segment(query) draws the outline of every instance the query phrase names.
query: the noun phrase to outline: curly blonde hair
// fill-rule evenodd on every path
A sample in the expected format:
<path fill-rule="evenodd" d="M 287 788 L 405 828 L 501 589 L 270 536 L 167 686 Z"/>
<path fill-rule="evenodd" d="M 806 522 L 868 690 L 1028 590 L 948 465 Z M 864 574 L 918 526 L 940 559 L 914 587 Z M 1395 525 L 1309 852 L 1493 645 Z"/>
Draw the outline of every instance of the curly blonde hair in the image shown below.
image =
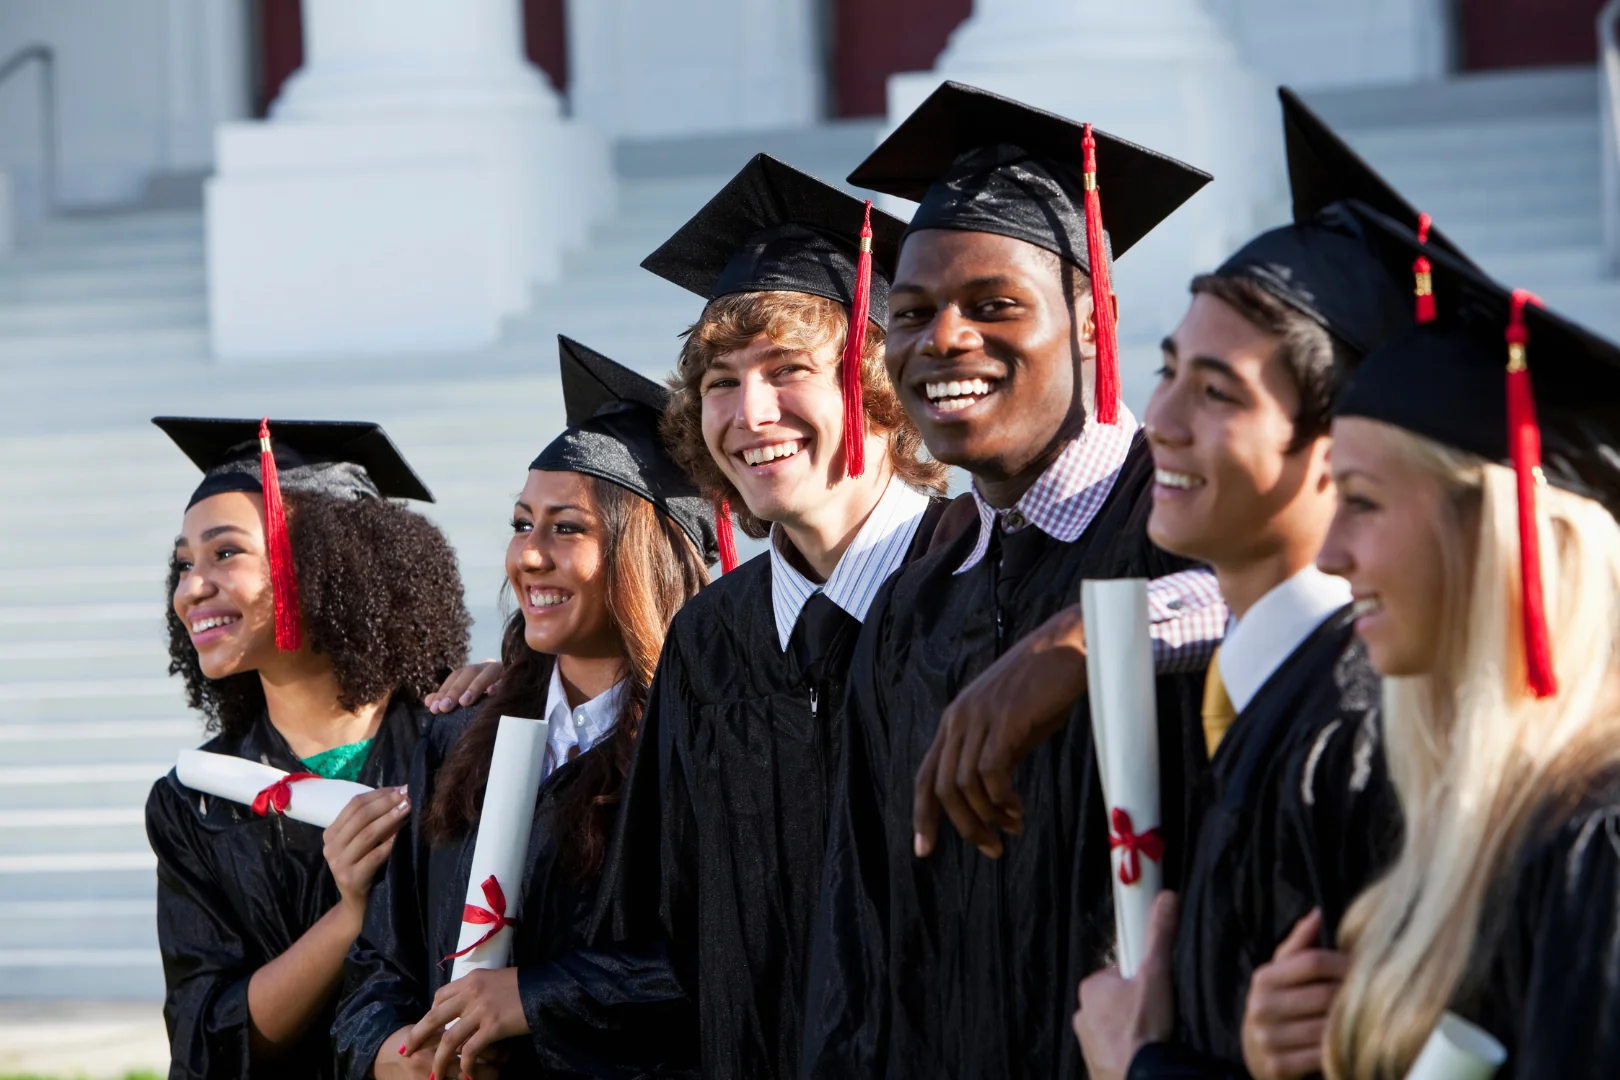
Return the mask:
<path fill-rule="evenodd" d="M 744 534 L 761 539 L 769 533 L 769 523 L 754 516 L 712 456 L 703 436 L 701 382 L 705 371 L 721 356 L 744 348 L 762 334 L 778 346 L 811 352 L 831 344 L 841 356 L 848 329 L 848 310 L 836 301 L 804 293 L 774 291 L 725 295 L 709 302 L 699 320 L 686 331 L 677 367 L 669 382 L 672 394 L 660 427 L 671 454 L 708 497 L 728 499 Z M 866 334 L 861 375 L 865 413 L 869 429 L 887 436 L 889 462 L 895 473 L 910 486 L 943 495 L 947 487 L 947 466 L 925 456 L 921 434 L 906 414 L 890 382 L 884 364 L 885 334 L 873 325 Z"/>

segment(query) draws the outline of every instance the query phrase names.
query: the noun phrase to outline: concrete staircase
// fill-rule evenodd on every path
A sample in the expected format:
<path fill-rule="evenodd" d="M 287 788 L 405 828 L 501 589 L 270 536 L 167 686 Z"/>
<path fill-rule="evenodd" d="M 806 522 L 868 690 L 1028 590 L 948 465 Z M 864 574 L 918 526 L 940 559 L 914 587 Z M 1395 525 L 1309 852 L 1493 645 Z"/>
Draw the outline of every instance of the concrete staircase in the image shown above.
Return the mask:
<path fill-rule="evenodd" d="M 145 844 L 141 810 L 149 784 L 203 734 L 165 670 L 162 584 L 167 551 L 196 472 L 146 420 L 157 413 L 365 418 L 383 422 L 440 499 L 426 511 L 455 541 L 475 617 L 474 655 L 496 649 L 507 514 L 529 459 L 562 425 L 553 336 L 560 330 L 657 377 L 670 367 L 679 333 L 699 311 L 696 300 L 635 266 L 756 150 L 769 150 L 827 179 L 841 178 L 875 141 L 873 124 L 836 124 L 811 131 L 620 146 L 620 209 L 492 349 L 473 354 L 222 367 L 207 358 L 202 219 L 195 209 L 60 219 L 32 231 L 0 268 L 0 632 L 0 740 L 0 998 L 157 998 L 162 992 L 154 935 L 152 858 Z M 1550 304 L 1620 339 L 1620 282 L 1598 277 L 1596 80 L 1589 70 L 1469 79 L 1432 87 L 1314 94 L 1311 102 L 1494 275 L 1538 290 Z M 1132 349 L 1126 387 L 1138 406 L 1151 358 Z"/>

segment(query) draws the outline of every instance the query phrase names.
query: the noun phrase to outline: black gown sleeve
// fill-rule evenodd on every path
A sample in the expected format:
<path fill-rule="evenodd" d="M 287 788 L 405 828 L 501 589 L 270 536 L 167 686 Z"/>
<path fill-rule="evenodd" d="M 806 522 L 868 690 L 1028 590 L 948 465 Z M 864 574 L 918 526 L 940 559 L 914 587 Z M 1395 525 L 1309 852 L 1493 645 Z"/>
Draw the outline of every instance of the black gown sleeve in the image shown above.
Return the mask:
<path fill-rule="evenodd" d="M 220 1080 L 252 1076 L 248 983 L 256 968 L 227 899 L 201 855 L 207 846 L 185 792 L 171 773 L 155 783 L 145 807 L 148 840 L 157 858 L 157 928 L 167 990 L 163 1009 L 171 1047 L 170 1080 Z"/>
<path fill-rule="evenodd" d="M 1517 1039 L 1509 1042 L 1510 1056 L 1506 1071 L 1516 1080 L 1595 1080 L 1620 1076 L 1620 896 L 1620 806 L 1611 806 L 1569 822 L 1521 880 L 1534 888 L 1530 896 L 1522 885 L 1516 930 L 1504 947 L 1508 979 L 1524 989 L 1508 993 L 1503 1014 L 1518 1025 Z"/>
<path fill-rule="evenodd" d="M 362 930 L 351 947 L 345 965 L 344 990 L 332 1031 L 341 1076 L 361 1080 L 370 1076 L 372 1068 L 389 1035 L 425 1016 L 432 1001 L 425 975 L 438 958 L 430 956 L 429 931 L 421 893 L 426 877 L 427 844 L 422 834 L 422 815 L 431 796 L 427 783 L 429 740 L 424 739 L 418 746 L 408 784 L 412 810 L 407 834 L 396 839 L 384 872 L 369 894 Z"/>
<path fill-rule="evenodd" d="M 819 907 L 812 940 L 800 1074 L 802 1079 L 884 1075 L 888 1020 L 889 839 L 881 784 L 886 768 L 887 722 L 880 688 L 879 644 L 892 589 L 885 585 L 871 608 L 851 665 L 844 704 L 844 751 L 837 765 Z"/>

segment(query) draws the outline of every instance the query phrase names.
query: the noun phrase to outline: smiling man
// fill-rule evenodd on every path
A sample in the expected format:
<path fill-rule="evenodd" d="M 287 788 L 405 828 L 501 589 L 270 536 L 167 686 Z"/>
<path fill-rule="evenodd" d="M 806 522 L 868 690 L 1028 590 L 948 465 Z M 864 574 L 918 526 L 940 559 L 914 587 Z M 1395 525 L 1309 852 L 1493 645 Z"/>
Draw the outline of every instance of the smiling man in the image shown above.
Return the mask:
<path fill-rule="evenodd" d="M 954 694 L 1024 635 L 1076 598 L 1083 578 L 1152 578 L 1169 881 L 1182 854 L 1181 792 L 1204 763 L 1197 735 L 1197 680 L 1178 673 L 1199 670 L 1226 619 L 1210 574 L 1153 547 L 1145 533 L 1152 465 L 1136 422 L 1120 402 L 1106 262 L 1123 253 L 1202 186 L 1208 176 L 1164 156 L 971 87 L 947 82 L 851 175 L 851 182 L 921 201 L 902 246 L 890 303 L 888 368 L 897 391 L 934 457 L 972 473 L 977 526 L 898 572 L 872 609 L 850 675 L 847 733 L 818 923 L 802 1075 L 809 1077 L 1075 1076 L 1081 1065 L 1068 1023 L 1079 978 L 1103 964 L 1111 940 L 1109 830 L 1094 767 L 1088 707 L 1081 703 L 1058 734 L 1042 743 L 1011 780 L 1020 801 L 1005 842 L 987 830 L 966 844 L 949 835 L 934 848 L 912 835 L 913 780 Z M 1102 235 L 1086 226 L 1100 181 Z"/>
<path fill-rule="evenodd" d="M 839 706 L 850 655 L 874 594 L 892 570 L 925 549 L 944 510 L 944 465 L 920 458 L 921 439 L 892 393 L 882 360 L 890 269 L 903 224 L 874 212 L 863 258 L 863 203 L 770 157 L 759 155 L 644 264 L 648 269 L 707 298 L 703 315 L 686 334 L 664 428 L 673 453 L 708 495 L 732 509 L 749 535 L 770 538 L 770 551 L 728 572 L 686 605 L 671 626 L 642 725 L 603 890 L 607 937 L 630 946 L 665 939 L 682 983 L 697 1002 L 705 1077 L 791 1077 L 797 1064 L 810 923 L 820 879 L 831 772 L 839 747 Z"/>

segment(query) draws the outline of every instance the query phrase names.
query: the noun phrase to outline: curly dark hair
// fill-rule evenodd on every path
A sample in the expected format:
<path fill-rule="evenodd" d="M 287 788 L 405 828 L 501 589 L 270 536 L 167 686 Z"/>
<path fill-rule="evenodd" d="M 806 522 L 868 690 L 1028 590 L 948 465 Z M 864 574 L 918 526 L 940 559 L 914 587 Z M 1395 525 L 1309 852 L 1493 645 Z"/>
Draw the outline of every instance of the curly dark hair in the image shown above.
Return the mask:
<path fill-rule="evenodd" d="M 353 710 L 396 692 L 419 698 L 438 686 L 448 672 L 466 661 L 471 621 L 453 548 L 437 526 L 399 503 L 373 498 L 355 500 L 291 491 L 286 496 L 288 527 L 298 582 L 302 627 L 314 652 L 331 655 L 344 709 Z M 204 675 L 187 629 L 173 608 L 172 598 L 179 579 L 179 564 L 171 557 L 168 579 L 169 674 L 183 676 L 189 705 L 205 714 L 207 731 L 241 735 L 263 714 L 266 700 L 258 673 L 248 671 L 213 681 Z"/>
<path fill-rule="evenodd" d="M 781 346 L 813 350 L 830 343 L 840 356 L 846 339 L 849 318 L 847 308 L 832 300 L 804 293 L 775 291 L 726 295 L 709 302 L 698 322 L 686 331 L 675 373 L 669 381 L 672 392 L 660 429 L 673 457 L 708 497 L 728 499 L 742 532 L 756 540 L 768 536 L 770 525 L 753 515 L 710 453 L 702 432 L 701 382 L 705 372 L 718 356 L 745 347 L 762 333 Z M 896 474 L 911 486 L 943 495 L 947 488 L 948 466 L 925 455 L 921 433 L 905 412 L 891 384 L 884 363 L 885 333 L 871 325 L 864 341 L 861 375 L 864 407 L 870 429 L 888 435 L 888 458 Z"/>
<path fill-rule="evenodd" d="M 555 831 L 563 848 L 564 865 L 579 882 L 596 878 L 605 858 L 613 808 L 618 802 L 667 628 L 679 608 L 709 581 L 706 566 L 684 531 L 652 503 L 612 483 L 587 476 L 606 539 L 602 560 L 608 609 L 623 646 L 626 687 L 611 733 L 579 761 L 584 773 L 571 787 L 557 814 Z M 502 649 L 503 671 L 498 689 L 487 699 L 442 764 L 424 825 L 428 836 L 439 843 L 455 838 L 479 818 L 500 718 L 504 715 L 541 718 L 546 702 L 554 658 L 527 646 L 523 614 L 516 611 L 505 626 Z"/>

